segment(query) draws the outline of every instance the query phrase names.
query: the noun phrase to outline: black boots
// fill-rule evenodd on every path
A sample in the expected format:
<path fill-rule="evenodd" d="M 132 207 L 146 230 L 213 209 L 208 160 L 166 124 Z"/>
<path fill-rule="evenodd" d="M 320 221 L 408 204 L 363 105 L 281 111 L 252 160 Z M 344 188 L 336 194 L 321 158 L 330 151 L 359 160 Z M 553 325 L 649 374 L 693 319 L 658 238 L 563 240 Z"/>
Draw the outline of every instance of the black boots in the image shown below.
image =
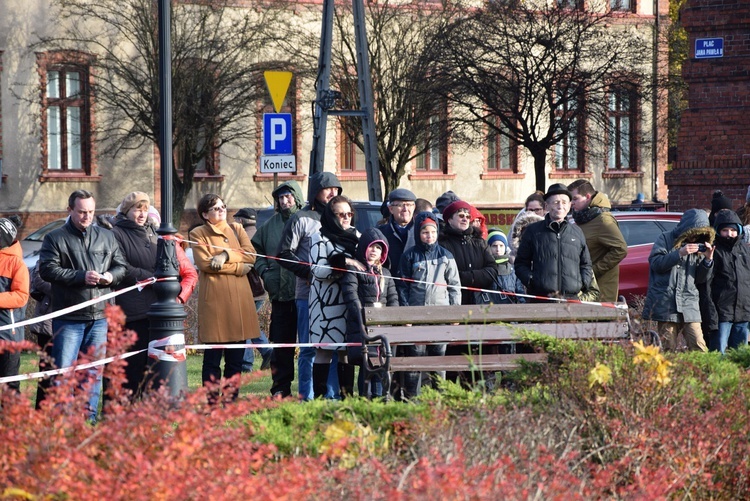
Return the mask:
<path fill-rule="evenodd" d="M 318 363 L 313 363 L 313 386 L 314 398 L 325 398 L 327 391 L 327 383 L 330 364 Z"/>

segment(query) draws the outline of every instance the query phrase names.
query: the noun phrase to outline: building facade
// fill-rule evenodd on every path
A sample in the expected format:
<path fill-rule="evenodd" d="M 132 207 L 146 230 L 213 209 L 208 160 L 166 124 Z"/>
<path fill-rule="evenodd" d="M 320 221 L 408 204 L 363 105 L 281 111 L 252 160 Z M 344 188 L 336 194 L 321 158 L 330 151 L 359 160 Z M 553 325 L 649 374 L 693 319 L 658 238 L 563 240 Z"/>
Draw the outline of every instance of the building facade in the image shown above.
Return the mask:
<path fill-rule="evenodd" d="M 0 214 L 20 213 L 25 220 L 24 234 L 54 219 L 64 216 L 68 193 L 80 187 L 96 193 L 98 211 L 113 212 L 126 193 L 136 190 L 149 193 L 159 208 L 159 153 L 155 145 L 145 144 L 136 149 L 120 151 L 116 157 L 102 154 L 104 139 L 91 133 L 102 119 L 95 99 L 89 99 L 81 90 L 98 78 L 93 63 L 96 52 L 46 51 L 37 49 L 38 36 L 52 35 L 59 24 L 74 20 L 51 17 L 55 11 L 47 0 L 7 0 L 0 24 L 0 159 L 3 179 L 0 188 Z M 599 154 L 598 160 L 575 158 L 575 145 L 584 140 L 572 135 L 548 153 L 547 172 L 548 184 L 586 178 L 615 202 L 628 203 L 642 192 L 649 199 L 666 200 L 666 132 L 662 116 L 667 105 L 656 99 L 631 104 L 625 96 L 613 94 L 608 105 L 613 130 L 635 130 L 627 145 L 614 141 L 623 151 Z M 487 134 L 481 146 L 471 147 L 436 143 L 412 161 L 400 183 L 421 197 L 434 201 L 443 191 L 452 190 L 479 207 L 520 207 L 527 196 L 535 190 L 533 159 L 524 149 L 514 147 L 502 136 Z M 274 176 L 260 172 L 262 112 L 270 109 L 270 100 L 259 104 L 254 138 L 223 145 L 199 168 L 182 223 L 183 230 L 190 222 L 190 211 L 204 192 L 220 193 L 231 208 L 268 206 Z M 293 177 L 305 186 L 312 142 L 311 107 L 314 96 L 311 79 L 296 74 L 284 107 L 294 115 L 294 150 L 298 171 L 293 174 L 279 174 L 279 182 Z M 328 123 L 325 170 L 337 173 L 344 186 L 344 192 L 353 199 L 367 199 L 367 189 L 362 152 L 351 144 L 332 119 Z M 617 22 L 650 32 L 657 18 L 663 23 L 668 19 L 668 3 L 612 0 L 608 7 L 617 11 Z M 322 1 L 288 1 L 291 23 L 315 37 L 320 25 Z M 655 79 L 666 72 L 665 50 L 654 50 L 645 63 L 654 67 Z M 253 0 L 236 1 L 236 8 L 252 7 Z M 655 35 L 652 43 L 660 43 Z"/>

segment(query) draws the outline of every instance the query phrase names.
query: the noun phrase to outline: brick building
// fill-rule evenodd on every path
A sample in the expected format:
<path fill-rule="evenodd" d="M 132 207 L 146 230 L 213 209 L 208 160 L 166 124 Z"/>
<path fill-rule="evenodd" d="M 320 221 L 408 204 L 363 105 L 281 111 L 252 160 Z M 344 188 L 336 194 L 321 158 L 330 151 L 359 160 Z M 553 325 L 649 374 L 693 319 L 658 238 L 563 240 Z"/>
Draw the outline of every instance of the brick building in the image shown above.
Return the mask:
<path fill-rule="evenodd" d="M 666 174 L 669 196 L 670 209 L 680 211 L 697 207 L 709 208 L 713 191 L 719 189 L 739 207 L 744 203 L 750 176 L 750 2 L 739 0 L 689 0 L 681 12 L 681 21 L 689 36 L 689 58 L 683 68 L 683 75 L 689 89 L 687 110 L 683 111 L 677 145 L 677 160 Z M 723 52 L 700 50 L 705 46 L 716 46 L 720 42 L 702 41 L 707 39 L 722 39 Z M 696 58 L 696 40 L 699 48 Z"/>

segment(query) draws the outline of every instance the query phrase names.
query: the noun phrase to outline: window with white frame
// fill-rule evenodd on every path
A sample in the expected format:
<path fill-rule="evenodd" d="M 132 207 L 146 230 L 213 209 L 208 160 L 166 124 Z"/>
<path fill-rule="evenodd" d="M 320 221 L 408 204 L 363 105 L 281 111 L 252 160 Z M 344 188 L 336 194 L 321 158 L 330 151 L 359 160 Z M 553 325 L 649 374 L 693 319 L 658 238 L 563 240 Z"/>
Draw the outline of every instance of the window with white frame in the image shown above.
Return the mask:
<path fill-rule="evenodd" d="M 635 142 L 635 127 L 637 123 L 637 108 L 634 90 L 625 86 L 611 88 L 609 93 L 607 114 L 608 118 L 607 143 L 607 170 L 634 170 L 636 165 L 635 158 L 636 147 Z"/>

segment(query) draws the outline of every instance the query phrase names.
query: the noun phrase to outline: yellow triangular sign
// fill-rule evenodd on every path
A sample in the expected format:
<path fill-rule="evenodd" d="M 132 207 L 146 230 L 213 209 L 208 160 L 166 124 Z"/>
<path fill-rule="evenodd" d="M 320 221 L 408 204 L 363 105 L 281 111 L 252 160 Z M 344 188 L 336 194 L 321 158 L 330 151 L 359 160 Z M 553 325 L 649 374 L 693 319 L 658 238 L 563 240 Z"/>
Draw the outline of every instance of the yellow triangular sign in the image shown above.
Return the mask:
<path fill-rule="evenodd" d="M 264 76 L 273 104 L 276 113 L 279 113 L 283 104 L 287 92 L 292 78 L 292 72 L 286 71 L 265 71 Z"/>

